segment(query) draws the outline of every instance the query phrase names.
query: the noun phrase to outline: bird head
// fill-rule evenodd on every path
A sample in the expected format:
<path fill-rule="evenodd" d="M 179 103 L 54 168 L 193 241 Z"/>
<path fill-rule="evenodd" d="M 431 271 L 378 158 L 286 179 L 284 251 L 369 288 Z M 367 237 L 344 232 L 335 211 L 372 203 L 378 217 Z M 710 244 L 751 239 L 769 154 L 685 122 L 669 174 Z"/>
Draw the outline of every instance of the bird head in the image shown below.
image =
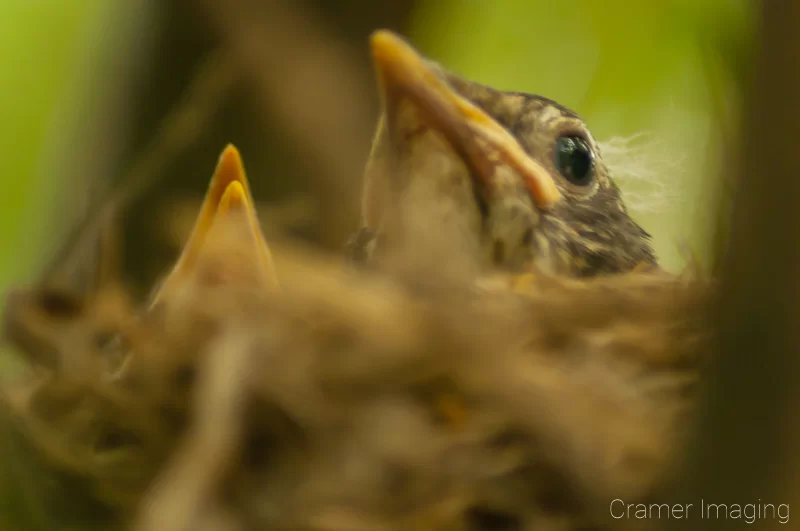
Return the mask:
<path fill-rule="evenodd" d="M 370 252 L 355 250 L 371 257 L 389 249 L 403 251 L 428 239 L 433 232 L 443 233 L 448 244 L 484 267 L 523 271 L 537 270 L 580 277 L 628 271 L 642 264 L 655 265 L 655 257 L 647 234 L 630 216 L 589 129 L 579 115 L 550 99 L 525 93 L 500 91 L 456 76 L 424 58 L 400 37 L 386 31 L 377 31 L 370 40 L 384 111 L 366 170 L 362 233 L 371 237 L 356 238 L 355 246 L 369 246 Z"/>

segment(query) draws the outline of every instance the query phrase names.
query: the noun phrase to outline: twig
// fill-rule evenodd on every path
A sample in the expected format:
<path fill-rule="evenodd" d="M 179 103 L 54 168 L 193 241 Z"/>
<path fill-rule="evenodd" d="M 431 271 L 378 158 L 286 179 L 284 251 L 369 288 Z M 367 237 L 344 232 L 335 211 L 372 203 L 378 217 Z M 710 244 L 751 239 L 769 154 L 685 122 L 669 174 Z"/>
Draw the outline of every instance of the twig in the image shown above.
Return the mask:
<path fill-rule="evenodd" d="M 732 154 L 731 169 L 735 169 L 739 177 L 731 227 L 730 248 L 724 264 L 722 298 L 719 305 L 717 359 L 707 403 L 699 422 L 699 433 L 686 468 L 684 485 L 672 503 L 698 502 L 731 504 L 788 503 L 787 482 L 796 490 L 797 405 L 800 388 L 800 337 L 797 326 L 800 296 L 800 224 L 796 204 L 800 191 L 797 170 L 800 166 L 798 123 L 800 119 L 800 107 L 795 101 L 800 89 L 800 71 L 795 60 L 800 52 L 800 42 L 791 37 L 800 20 L 800 4 L 793 2 L 762 2 L 761 9 L 760 46 L 753 85 L 748 96 L 741 148 Z M 675 529 L 731 530 L 751 527 L 745 519 L 699 517 L 671 523 Z M 775 518 L 757 521 L 762 527 L 775 528 Z"/>
<path fill-rule="evenodd" d="M 156 483 L 141 511 L 134 529 L 141 530 L 169 529 L 175 531 L 192 528 L 193 521 L 203 509 L 214 492 L 214 486 L 230 465 L 241 436 L 242 427 L 243 403 L 249 390 L 246 378 L 252 351 L 245 334 L 238 329 L 222 335 L 210 349 L 202 365 L 194 403 L 195 407 L 193 427 L 185 436 L 182 448 L 175 452 L 175 457 Z"/>

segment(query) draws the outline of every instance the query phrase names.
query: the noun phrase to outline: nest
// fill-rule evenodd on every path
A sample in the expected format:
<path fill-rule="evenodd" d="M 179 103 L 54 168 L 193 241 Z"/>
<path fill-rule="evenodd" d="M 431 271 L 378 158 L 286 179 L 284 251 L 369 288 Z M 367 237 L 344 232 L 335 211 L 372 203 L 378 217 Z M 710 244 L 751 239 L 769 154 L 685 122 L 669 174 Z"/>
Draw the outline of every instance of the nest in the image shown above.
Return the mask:
<path fill-rule="evenodd" d="M 164 302 L 145 311 L 132 307 L 122 290 L 106 289 L 88 299 L 47 288 L 18 292 L 9 298 L 7 332 L 28 360 L 31 370 L 5 389 L 2 462 L 14 484 L 6 493 L 28 501 L 4 515 L 3 529 L 26 528 L 23 508 L 32 509 L 42 529 L 238 530 L 243 529 L 353 530 L 630 529 L 644 522 L 609 518 L 608 504 L 615 498 L 646 502 L 666 483 L 690 421 L 703 362 L 699 356 L 705 337 L 699 323 L 709 293 L 705 284 L 661 273 L 646 272 L 578 281 L 543 277 L 497 277 L 479 282 L 437 275 L 435 268 L 400 268 L 384 273 L 350 270 L 339 262 L 303 252 L 284 252 L 281 289 L 254 289 L 247 281 L 247 262 L 235 253 L 236 238 L 218 237 L 200 261 L 191 280 Z"/>

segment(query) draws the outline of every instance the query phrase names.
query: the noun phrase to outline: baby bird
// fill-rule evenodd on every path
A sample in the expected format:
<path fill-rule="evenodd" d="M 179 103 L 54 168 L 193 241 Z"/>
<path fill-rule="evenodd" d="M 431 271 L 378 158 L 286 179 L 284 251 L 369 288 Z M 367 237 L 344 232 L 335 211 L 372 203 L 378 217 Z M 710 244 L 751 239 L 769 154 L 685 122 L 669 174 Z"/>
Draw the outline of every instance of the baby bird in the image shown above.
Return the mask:
<path fill-rule="evenodd" d="M 401 256 L 409 251 L 434 248 L 446 242 L 448 255 L 472 261 L 484 270 L 506 270 L 517 273 L 538 271 L 575 277 L 624 272 L 657 265 L 649 235 L 630 216 L 589 129 L 577 114 L 552 100 L 526 93 L 501 91 L 458 77 L 426 59 L 400 38 L 389 31 L 377 31 L 370 40 L 384 109 L 365 174 L 362 229 L 350 242 L 350 255 L 358 261 L 372 261 L 388 255 Z"/>

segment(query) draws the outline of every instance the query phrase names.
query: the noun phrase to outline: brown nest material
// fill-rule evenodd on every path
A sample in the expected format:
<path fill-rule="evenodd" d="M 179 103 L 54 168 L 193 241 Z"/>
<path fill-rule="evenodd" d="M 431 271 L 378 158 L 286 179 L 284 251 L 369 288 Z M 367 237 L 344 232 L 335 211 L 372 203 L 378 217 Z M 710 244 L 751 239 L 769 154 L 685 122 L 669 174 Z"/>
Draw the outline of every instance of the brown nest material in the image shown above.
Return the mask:
<path fill-rule="evenodd" d="M 281 289 L 254 289 L 252 262 L 242 258 L 240 231 L 224 230 L 207 239 L 190 277 L 159 304 L 144 312 L 132 308 L 118 290 L 106 290 L 86 300 L 49 288 L 16 293 L 9 297 L 6 330 L 33 366 L 26 378 L 5 387 L 2 460 L 7 491 L 39 508 L 41 529 L 129 528 L 147 530 L 311 529 L 328 530 L 628 529 L 653 522 L 609 519 L 609 501 L 646 502 L 658 494 L 680 449 L 697 392 L 703 337 L 701 325 L 708 289 L 700 283 L 653 271 L 579 281 L 540 277 L 528 284 L 501 278 L 480 284 L 437 276 L 434 268 L 403 269 L 382 275 L 346 269 L 339 263 L 301 252 L 282 251 Z M 3 529 L 25 528 L 16 520 L 3 523 Z M 26 468 L 11 475 L 19 462 Z"/>

